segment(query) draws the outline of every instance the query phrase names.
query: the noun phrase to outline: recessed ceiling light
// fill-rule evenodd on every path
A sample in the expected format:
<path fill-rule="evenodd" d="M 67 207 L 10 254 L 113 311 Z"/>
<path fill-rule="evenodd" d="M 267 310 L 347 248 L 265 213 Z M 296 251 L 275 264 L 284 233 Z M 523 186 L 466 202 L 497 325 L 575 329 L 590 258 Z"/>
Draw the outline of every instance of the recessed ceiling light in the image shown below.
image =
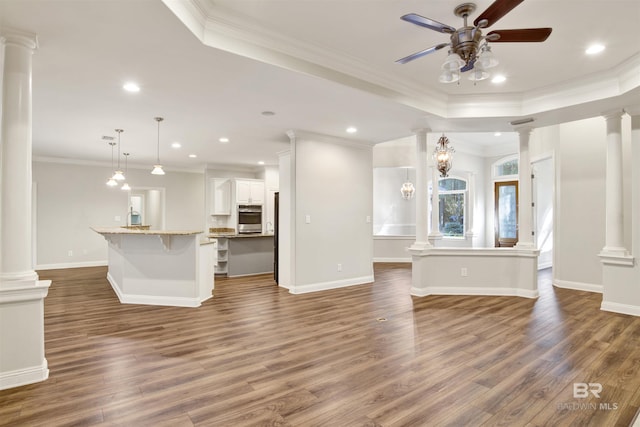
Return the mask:
<path fill-rule="evenodd" d="M 261 112 L 261 115 L 266 116 L 274 116 L 275 114 L 275 112 L 271 111 L 265 111 Z"/>
<path fill-rule="evenodd" d="M 127 83 L 123 85 L 123 89 L 129 92 L 139 92 L 140 90 L 140 86 L 133 82 L 127 82 Z"/>
<path fill-rule="evenodd" d="M 593 55 L 602 52 L 605 48 L 605 46 L 601 44 L 591 44 L 585 51 L 585 53 L 589 55 Z"/>
<path fill-rule="evenodd" d="M 188 157 L 191 158 L 195 158 L 198 156 L 195 154 L 189 154 Z"/>
<path fill-rule="evenodd" d="M 357 128 L 352 126 L 346 129 L 346 132 L 352 134 L 357 132 Z"/>
<path fill-rule="evenodd" d="M 498 137 L 502 135 L 501 132 L 496 132 L 495 131 L 494 136 Z"/>
<path fill-rule="evenodd" d="M 266 163 L 263 161 L 258 161 L 259 166 L 260 165 L 264 165 Z"/>
<path fill-rule="evenodd" d="M 493 82 L 491 83 L 502 83 L 506 81 L 506 77 L 503 75 L 497 75 L 493 77 L 491 81 Z"/>
<path fill-rule="evenodd" d="M 229 138 L 225 137 L 221 137 L 220 139 L 219 137 L 219 142 L 223 143 L 227 143 L 229 142 Z"/>
<path fill-rule="evenodd" d="M 179 142 L 175 142 L 171 144 L 171 147 L 175 149 L 180 148 L 181 148 L 181 144 Z"/>

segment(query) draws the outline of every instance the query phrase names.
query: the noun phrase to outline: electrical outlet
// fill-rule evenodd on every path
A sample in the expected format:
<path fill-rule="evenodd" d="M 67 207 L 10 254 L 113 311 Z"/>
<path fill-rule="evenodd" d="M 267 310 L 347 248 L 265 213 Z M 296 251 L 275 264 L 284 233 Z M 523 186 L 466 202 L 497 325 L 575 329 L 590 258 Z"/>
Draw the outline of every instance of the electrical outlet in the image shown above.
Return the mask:
<path fill-rule="evenodd" d="M 338 263 L 337 266 L 337 271 L 340 272 L 342 271 L 342 264 Z"/>
<path fill-rule="evenodd" d="M 311 222 L 311 215 L 306 215 L 305 218 L 305 222 L 306 224 L 310 224 Z"/>
<path fill-rule="evenodd" d="M 118 222 L 121 221 L 121 216 L 117 215 L 114 217 L 114 221 Z"/>
<path fill-rule="evenodd" d="M 68 256 L 71 257 L 73 256 L 73 251 L 71 250 L 68 251 Z"/>
<path fill-rule="evenodd" d="M 468 271 L 466 267 L 462 267 L 461 270 L 461 276 L 463 277 L 467 277 L 468 275 Z"/>
<path fill-rule="evenodd" d="M 366 216 L 366 223 L 371 223 L 371 216 Z"/>

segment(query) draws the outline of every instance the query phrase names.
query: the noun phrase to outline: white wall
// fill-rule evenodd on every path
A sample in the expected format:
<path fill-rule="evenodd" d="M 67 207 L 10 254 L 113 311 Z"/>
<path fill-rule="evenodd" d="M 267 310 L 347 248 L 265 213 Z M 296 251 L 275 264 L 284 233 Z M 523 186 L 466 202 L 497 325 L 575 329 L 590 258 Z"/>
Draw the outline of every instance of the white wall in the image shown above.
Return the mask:
<path fill-rule="evenodd" d="M 559 126 L 559 139 L 556 150 L 557 155 L 558 193 L 556 209 L 557 230 L 554 248 L 555 253 L 554 276 L 560 283 L 568 286 L 588 289 L 602 284 L 602 267 L 598 255 L 604 246 L 605 240 L 605 178 L 606 156 L 606 129 L 604 119 L 600 117 L 563 124 Z"/>
<path fill-rule="evenodd" d="M 90 226 L 104 226 L 111 227 L 125 225 L 127 217 L 128 193 L 117 188 L 111 188 L 105 185 L 107 179 L 112 172 L 109 167 L 35 161 L 33 165 L 33 180 L 37 184 L 36 243 L 36 269 L 57 268 L 104 264 L 107 259 L 107 245 L 103 237 L 91 230 Z M 127 180 L 132 187 L 165 187 L 166 206 L 164 211 L 166 229 L 202 229 L 202 214 L 204 207 L 204 190 L 203 173 L 169 172 L 163 176 L 152 176 L 148 170 L 128 169 Z M 119 221 L 114 220 L 116 216 L 120 217 Z"/>
<path fill-rule="evenodd" d="M 345 140 L 310 134 L 297 134 L 293 149 L 295 183 L 292 214 L 294 223 L 293 237 L 295 250 L 294 282 L 289 291 L 297 293 L 369 282 L 373 279 L 372 259 L 373 251 L 372 224 L 366 220 L 372 216 L 372 150 L 369 145 L 358 144 Z"/>

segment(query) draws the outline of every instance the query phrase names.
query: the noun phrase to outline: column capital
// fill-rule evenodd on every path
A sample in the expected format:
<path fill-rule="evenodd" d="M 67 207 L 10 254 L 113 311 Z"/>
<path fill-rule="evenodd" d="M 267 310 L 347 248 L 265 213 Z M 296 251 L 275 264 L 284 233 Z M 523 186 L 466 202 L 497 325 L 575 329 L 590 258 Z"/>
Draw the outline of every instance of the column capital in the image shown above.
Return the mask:
<path fill-rule="evenodd" d="M 0 33 L 0 40 L 4 45 L 12 44 L 24 47 L 29 49 L 33 51 L 38 48 L 38 43 L 37 34 L 29 32 L 10 28 L 4 28 Z"/>
<path fill-rule="evenodd" d="M 294 130 L 287 130 L 286 133 L 290 140 L 290 142 L 295 142 L 296 140 L 296 134 Z"/>
<path fill-rule="evenodd" d="M 524 135 L 530 135 L 534 129 L 533 125 L 527 124 L 522 124 L 524 125 L 519 125 L 513 126 L 514 131 L 519 133 L 521 136 Z"/>
<path fill-rule="evenodd" d="M 638 116 L 640 116 L 640 105 L 636 105 L 632 106 L 629 106 L 624 108 L 624 112 L 633 117 Z"/>
<path fill-rule="evenodd" d="M 621 119 L 622 115 L 624 114 L 625 110 L 620 108 L 616 108 L 618 109 L 609 110 L 601 113 L 601 117 L 602 115 L 607 121 L 616 119 L 617 120 Z"/>
<path fill-rule="evenodd" d="M 412 132 L 413 133 L 417 135 L 426 135 L 426 134 L 431 132 L 431 129 L 429 128 L 416 128 L 411 130 Z"/>

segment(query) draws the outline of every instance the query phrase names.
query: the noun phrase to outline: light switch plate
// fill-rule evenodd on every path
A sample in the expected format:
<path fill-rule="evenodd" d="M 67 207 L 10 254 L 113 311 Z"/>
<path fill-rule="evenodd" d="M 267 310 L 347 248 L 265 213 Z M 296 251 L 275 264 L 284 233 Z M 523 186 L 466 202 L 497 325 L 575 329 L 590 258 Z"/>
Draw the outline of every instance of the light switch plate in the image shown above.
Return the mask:
<path fill-rule="evenodd" d="M 311 222 L 311 217 L 310 215 L 306 215 L 305 218 L 305 222 L 306 224 L 310 224 Z"/>

